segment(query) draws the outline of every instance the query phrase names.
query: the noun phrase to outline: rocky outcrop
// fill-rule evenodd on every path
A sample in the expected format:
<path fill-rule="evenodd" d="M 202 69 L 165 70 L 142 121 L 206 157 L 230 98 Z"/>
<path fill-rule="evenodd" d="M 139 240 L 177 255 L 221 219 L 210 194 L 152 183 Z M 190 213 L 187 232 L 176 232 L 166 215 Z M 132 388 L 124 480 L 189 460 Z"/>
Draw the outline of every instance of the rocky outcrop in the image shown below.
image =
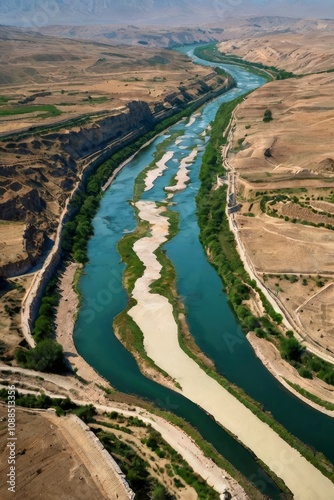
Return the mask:
<path fill-rule="evenodd" d="M 45 203 L 39 195 L 37 189 L 32 189 L 22 196 L 18 195 L 0 204 L 0 219 L 5 220 L 26 220 L 26 215 L 28 211 L 35 213 L 40 213 L 45 207 Z"/>
<path fill-rule="evenodd" d="M 34 263 L 34 260 L 29 256 L 26 257 L 16 262 L 9 263 L 2 266 L 0 266 L 0 277 L 2 278 L 6 278 L 23 274 L 29 271 Z"/>
<path fill-rule="evenodd" d="M 82 128 L 78 131 L 73 131 L 63 134 L 50 134 L 43 137 L 44 140 L 56 140 L 60 142 L 62 151 L 71 158 L 77 161 L 101 149 L 111 142 L 124 137 L 130 132 L 134 130 L 146 132 L 154 127 L 154 118 L 150 109 L 146 102 L 139 101 L 129 102 L 126 111 L 115 115 L 100 119 L 89 125 Z"/>
<path fill-rule="evenodd" d="M 130 144 L 139 137 L 154 129 L 157 124 L 189 106 L 199 106 L 231 87 L 233 83 L 212 73 L 204 79 L 198 80 L 187 87 L 183 86 L 158 106 L 150 106 L 144 101 L 134 101 L 129 103 L 126 110 L 109 116 L 100 117 L 82 127 L 57 133 L 51 133 L 16 144 L 21 149 L 29 149 L 29 158 L 22 164 L 0 167 L 0 175 L 5 183 L 15 173 L 15 185 L 11 180 L 5 187 L 7 191 L 0 206 L 0 220 L 19 220 L 27 222 L 27 228 L 24 234 L 24 247 L 29 257 L 17 263 L 21 272 L 28 270 L 40 253 L 43 246 L 45 232 L 51 233 L 59 223 L 59 215 L 76 184 L 75 193 L 80 188 L 80 184 L 85 181 L 92 171 L 119 149 Z M 18 270 L 12 264 L 1 272 L 5 276 L 16 274 Z M 50 263 L 46 276 L 52 273 L 58 262 L 59 254 Z M 42 156 L 41 145 L 48 145 Z M 14 141 L 9 149 L 16 152 Z M 20 184 L 16 179 L 20 178 Z M 58 206 L 58 212 L 54 210 Z"/>

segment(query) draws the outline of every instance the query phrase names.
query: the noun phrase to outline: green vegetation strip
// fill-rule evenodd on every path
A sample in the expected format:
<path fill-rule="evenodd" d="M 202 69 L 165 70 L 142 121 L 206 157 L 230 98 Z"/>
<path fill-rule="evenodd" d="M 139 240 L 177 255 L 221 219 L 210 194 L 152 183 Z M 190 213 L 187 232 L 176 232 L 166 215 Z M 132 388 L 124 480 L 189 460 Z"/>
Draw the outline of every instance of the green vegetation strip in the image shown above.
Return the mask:
<path fill-rule="evenodd" d="M 287 222 L 290 221 L 293 223 L 297 223 L 314 227 L 323 228 L 331 230 L 334 230 L 334 224 L 325 223 L 325 222 L 316 223 L 309 220 L 305 220 L 297 218 L 291 218 L 288 216 L 278 215 L 278 209 L 272 208 L 271 210 L 270 206 L 273 206 L 277 203 L 283 202 L 284 204 L 288 202 L 298 205 L 302 208 L 306 208 L 310 213 L 310 217 L 312 217 L 312 214 L 318 215 L 329 218 L 329 219 L 334 218 L 334 214 L 325 211 L 317 210 L 307 203 L 302 202 L 296 195 L 291 197 L 283 194 L 278 193 L 274 195 L 265 195 L 261 198 L 260 205 L 261 211 L 269 216 L 278 218 L 283 219 Z"/>
<path fill-rule="evenodd" d="M 269 303 L 265 300 L 262 292 L 256 288 L 256 283 L 250 280 L 237 251 L 233 233 L 231 233 L 225 212 L 226 204 L 226 187 L 222 187 L 216 190 L 211 189 L 216 181 L 216 176 L 225 174 L 221 156 L 221 147 L 226 141 L 222 134 L 229 122 L 234 108 L 243 98 L 239 98 L 229 103 L 223 104 L 219 109 L 212 127 L 211 136 L 204 154 L 200 174 L 201 186 L 196 199 L 201 241 L 206 250 L 210 250 L 211 262 L 224 282 L 229 300 L 245 331 L 253 330 L 261 337 L 274 336 L 278 337 L 282 336 L 276 325 L 282 322 L 282 317 L 277 315 Z M 255 402 L 239 388 L 234 387 L 214 372 L 210 375 L 218 378 L 220 383 L 260 418 L 269 425 L 287 442 L 296 449 L 325 475 L 332 480 L 334 479 L 334 466 L 321 454 L 311 449 L 290 433 L 269 414 L 263 411 L 260 404 Z M 260 318 L 254 317 L 248 308 L 242 303 L 250 297 L 251 288 L 255 289 L 259 294 L 263 302 L 267 315 Z M 293 336 L 293 332 L 289 332 L 290 336 L 281 338 L 281 349 L 283 356 L 294 359 L 298 342 Z"/>
<path fill-rule="evenodd" d="M 6 142 L 17 141 L 25 139 L 34 136 L 38 136 L 44 133 L 55 132 L 62 129 L 68 129 L 84 125 L 88 123 L 95 117 L 99 115 L 106 115 L 105 111 L 99 113 L 89 114 L 77 118 L 73 118 L 52 124 L 38 126 L 34 126 L 30 127 L 27 131 L 21 133 L 6 135 L 0 137 L 0 142 Z M 47 117 L 45 114 L 43 117 Z"/>
<path fill-rule="evenodd" d="M 295 384 L 286 379 L 284 379 L 290 386 L 298 392 L 305 397 L 318 405 L 323 407 L 327 409 L 327 410 L 334 411 L 334 404 L 329 402 L 325 401 L 304 389 L 297 384 Z"/>
<path fill-rule="evenodd" d="M 73 413 L 83 420 L 86 423 L 91 422 L 96 412 L 95 408 L 92 404 L 79 406 L 73 402 L 68 398 L 52 398 L 44 394 L 39 395 L 18 393 L 20 392 L 15 389 L 15 405 L 30 408 L 43 409 L 54 408 L 59 417 L 68 413 Z M 8 396 L 8 389 L 0 389 L 0 400 L 7 402 Z"/>
<path fill-rule="evenodd" d="M 266 66 L 261 63 L 249 62 L 235 55 L 227 55 L 224 53 L 219 51 L 217 44 L 213 43 L 202 47 L 198 47 L 194 50 L 194 54 L 200 58 L 212 62 L 232 64 L 238 65 L 253 73 L 263 77 L 267 80 L 280 80 L 299 77 L 291 72 L 279 69 L 273 66 Z"/>
<path fill-rule="evenodd" d="M 118 166 L 140 150 L 146 143 L 182 119 L 191 116 L 194 110 L 203 105 L 194 103 L 169 118 L 162 121 L 153 129 L 129 145 L 112 154 L 110 158 L 97 167 L 82 187 L 82 191 L 71 200 L 71 218 L 64 226 L 62 234 L 62 250 L 65 258 L 73 259 L 77 262 L 83 264 L 87 263 L 87 244 L 93 233 L 92 221 L 99 207 L 100 201 L 103 195 L 102 187 L 108 180 Z M 36 319 L 33 328 L 33 335 L 36 343 L 44 342 L 42 347 L 44 363 L 38 363 L 41 370 L 58 372 L 65 369 L 58 360 L 62 352 L 61 346 L 53 340 L 55 329 L 55 320 L 56 308 L 59 302 L 59 294 L 58 285 L 60 276 L 59 269 L 51 279 L 47 287 Z M 16 352 L 16 357 L 21 366 L 26 366 L 34 367 L 34 359 L 40 355 L 40 346 L 37 351 L 18 348 Z M 91 119 L 91 114 L 79 119 L 75 119 L 65 122 L 67 126 L 82 125 Z M 34 135 L 46 130 L 42 127 L 34 130 Z M 65 123 L 55 125 L 53 129 L 62 128 Z M 31 133 L 17 135 L 17 137 L 29 136 Z M 14 136 L 1 139 L 5 141 L 13 139 Z M 76 283 L 75 288 L 79 289 Z"/>
<path fill-rule="evenodd" d="M 176 274 L 175 269 L 171 262 L 160 247 L 156 252 L 158 260 L 162 266 L 161 278 L 150 286 L 153 293 L 158 293 L 166 297 L 172 305 L 174 318 L 178 326 L 178 338 L 180 346 L 189 357 L 194 360 L 207 375 L 214 379 L 231 394 L 235 397 L 263 421 L 267 423 L 277 432 L 279 424 L 268 414 L 264 410 L 262 405 L 254 400 L 241 389 L 230 382 L 204 361 L 202 359 L 201 352 L 199 348 L 192 337 L 187 336 L 183 326 L 180 320 L 180 314 L 185 314 L 184 306 L 177 296 L 176 289 Z M 287 495 L 286 498 L 292 498 L 291 492 L 286 486 L 284 482 L 265 464 L 257 458 L 256 459 L 261 468 L 266 471 L 281 490 Z M 224 428 L 225 432 L 231 435 L 228 429 Z M 282 431 L 289 432 L 281 426 Z M 232 435 L 233 438 L 237 440 L 236 436 Z M 169 239 L 174 236 L 170 235 Z"/>
<path fill-rule="evenodd" d="M 195 488 L 199 499 L 205 500 L 210 499 L 214 500 L 218 499 L 216 492 L 210 487 L 196 474 L 192 470 L 179 454 L 163 440 L 160 434 L 136 417 L 125 417 L 114 411 L 108 415 L 111 420 L 122 422 L 127 421 L 126 425 L 148 428 L 149 435 L 145 442 L 146 446 L 152 450 L 157 456 L 157 461 L 161 458 L 170 457 L 172 464 L 173 475 L 179 475 L 186 483 Z M 87 424 L 98 424 L 132 434 L 131 430 L 117 424 L 109 424 L 105 422 L 100 422 L 95 420 L 97 413 L 93 405 L 78 406 L 68 398 L 52 398 L 44 394 L 39 395 L 25 394 L 15 391 L 16 405 L 29 408 L 42 409 L 54 408 L 58 416 L 62 416 L 72 412 Z M 209 457 L 220 467 L 228 472 L 248 493 L 252 499 L 257 500 L 263 497 L 249 481 L 245 478 L 208 443 L 204 440 L 198 432 L 182 419 L 170 413 L 156 408 L 146 401 L 139 401 L 140 406 L 146 408 L 151 412 L 156 414 L 180 428 L 190 436 L 205 455 Z M 152 486 L 151 482 L 145 485 L 140 481 L 149 477 L 141 466 L 147 465 L 130 447 L 111 433 L 106 433 L 98 429 L 92 429 L 110 453 L 118 461 L 130 484 L 139 494 L 143 486 Z M 161 487 L 157 489 L 158 483 L 154 483 L 155 496 L 149 497 L 158 499 L 169 498 L 164 496 L 158 496 L 161 492 Z M 8 396 L 8 389 L 0 389 L 0 400 L 7 402 Z M 3 385 L 10 385 L 10 382 L 2 381 Z"/>
<path fill-rule="evenodd" d="M 262 499 L 263 497 L 251 482 L 246 479 L 233 465 L 220 455 L 212 445 L 204 440 L 198 431 L 194 428 L 186 421 L 170 412 L 156 408 L 153 404 L 145 400 L 135 397 L 137 406 L 144 408 L 148 411 L 163 418 L 172 424 L 180 428 L 189 436 L 193 439 L 196 444 L 206 456 L 211 458 L 215 463 L 229 474 L 243 487 L 250 497 L 255 500 Z M 52 398 L 43 394 L 39 396 L 31 394 L 22 394 L 16 391 L 16 402 L 17 406 L 40 409 L 54 408 L 59 417 L 68 413 L 74 413 L 86 423 L 90 423 L 95 421 L 96 410 L 93 405 L 78 406 L 68 398 Z M 8 396 L 8 389 L 0 389 L 0 400 L 7 402 Z M 129 421 L 130 425 L 135 425 L 137 421 L 139 426 L 145 425 L 140 420 L 135 417 L 129 417 Z M 119 395 L 122 402 L 127 401 L 128 395 L 116 392 L 111 396 L 111 400 L 115 395 Z M 108 417 L 115 419 L 119 413 L 113 411 Z M 1 372 L 4 375 L 11 375 L 11 370 Z M 12 383 L 3 381 L 2 385 L 9 385 Z M 118 428 L 114 424 L 112 428 Z"/>

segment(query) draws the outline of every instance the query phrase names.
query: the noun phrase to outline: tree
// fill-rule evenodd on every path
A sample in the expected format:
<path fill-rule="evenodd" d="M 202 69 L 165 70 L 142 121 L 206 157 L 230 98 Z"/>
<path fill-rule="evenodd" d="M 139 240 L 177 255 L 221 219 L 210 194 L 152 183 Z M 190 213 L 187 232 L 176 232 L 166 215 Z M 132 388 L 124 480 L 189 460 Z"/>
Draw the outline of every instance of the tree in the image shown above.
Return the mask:
<path fill-rule="evenodd" d="M 39 342 L 35 348 L 28 350 L 20 348 L 16 350 L 16 359 L 19 364 L 27 368 L 39 371 L 59 373 L 64 371 L 65 367 L 63 357 L 63 350 L 62 346 L 52 339 L 46 339 Z"/>
<path fill-rule="evenodd" d="M 273 119 L 272 113 L 271 110 L 268 109 L 264 112 L 263 121 L 267 123 L 268 122 L 272 121 Z"/>
<path fill-rule="evenodd" d="M 289 337 L 291 338 L 285 338 L 281 340 L 280 351 L 283 358 L 289 361 L 299 361 L 302 353 L 302 347 L 298 340 L 293 337 Z"/>
<path fill-rule="evenodd" d="M 152 498 L 154 500 L 164 500 L 167 498 L 165 489 L 161 484 L 157 484 L 154 489 L 152 495 L 153 495 Z"/>

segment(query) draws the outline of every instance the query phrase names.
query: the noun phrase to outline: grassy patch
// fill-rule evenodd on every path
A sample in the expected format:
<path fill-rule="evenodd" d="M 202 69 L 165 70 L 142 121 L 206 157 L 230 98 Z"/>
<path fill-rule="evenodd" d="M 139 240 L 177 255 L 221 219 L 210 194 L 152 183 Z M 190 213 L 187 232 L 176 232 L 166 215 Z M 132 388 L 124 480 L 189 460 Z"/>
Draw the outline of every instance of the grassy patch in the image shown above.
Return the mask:
<path fill-rule="evenodd" d="M 37 115 L 43 118 L 50 117 L 58 116 L 63 113 L 53 105 L 38 105 L 34 106 L 15 106 L 8 108 L 0 108 L 0 116 L 8 116 L 26 114 L 37 112 L 41 112 L 45 114 Z"/>

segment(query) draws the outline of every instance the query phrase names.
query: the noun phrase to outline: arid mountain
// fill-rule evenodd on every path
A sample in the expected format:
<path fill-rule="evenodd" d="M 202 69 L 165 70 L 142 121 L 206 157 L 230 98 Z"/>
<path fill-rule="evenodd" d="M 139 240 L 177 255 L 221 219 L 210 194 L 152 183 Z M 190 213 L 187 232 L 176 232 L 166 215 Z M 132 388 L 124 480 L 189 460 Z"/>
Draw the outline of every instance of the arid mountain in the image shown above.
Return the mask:
<path fill-rule="evenodd" d="M 270 16 L 284 15 L 298 18 L 301 14 L 305 17 L 333 17 L 333 9 L 331 0 L 322 0 L 316 3 L 306 0 L 266 0 L 265 2 L 258 0 L 192 0 L 57 0 L 48 3 L 43 0 L 26 1 L 8 0 L 0 4 L 0 15 L 3 23 L 24 26 L 31 26 L 38 27 L 55 24 L 71 24 L 75 25 L 108 23 L 115 24 L 125 24 L 134 23 L 141 26 L 149 24 L 176 26 L 221 21 L 231 17 L 259 16 L 264 14 Z"/>
<path fill-rule="evenodd" d="M 109 24 L 93 25 L 89 24 L 82 26 L 57 25 L 37 28 L 42 33 L 54 36 L 94 40 L 113 45 L 121 44 L 134 45 L 142 45 L 156 47 L 165 47 L 170 48 L 182 44 L 200 42 L 222 41 L 248 38 L 258 36 L 284 33 L 285 34 L 306 34 L 312 32 L 325 34 L 334 32 L 334 20 L 319 20 L 313 19 L 305 20 L 274 16 L 263 16 L 259 17 L 222 19 L 216 18 L 213 24 L 203 24 L 195 26 L 172 27 L 168 24 L 164 27 L 140 27 L 136 22 L 136 25 L 123 25 Z"/>

